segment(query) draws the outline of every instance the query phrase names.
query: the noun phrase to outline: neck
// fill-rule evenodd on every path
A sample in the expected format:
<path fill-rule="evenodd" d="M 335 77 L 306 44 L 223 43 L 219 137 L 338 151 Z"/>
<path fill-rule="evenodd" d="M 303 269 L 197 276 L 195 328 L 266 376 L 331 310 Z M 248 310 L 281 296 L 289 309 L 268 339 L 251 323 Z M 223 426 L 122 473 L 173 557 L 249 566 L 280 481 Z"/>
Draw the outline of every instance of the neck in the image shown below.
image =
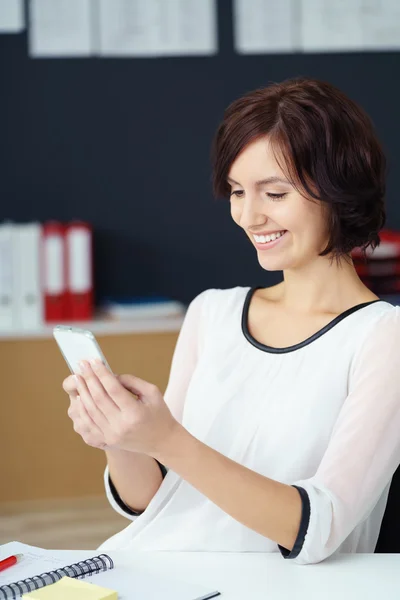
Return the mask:
<path fill-rule="evenodd" d="M 283 274 L 284 280 L 281 285 L 279 301 L 282 307 L 290 311 L 304 314 L 327 313 L 335 313 L 339 314 L 354 304 L 364 301 L 359 299 L 372 300 L 377 298 L 361 281 L 356 271 L 351 257 L 331 261 L 329 256 L 319 257 L 313 262 L 298 268 L 285 270 Z"/>

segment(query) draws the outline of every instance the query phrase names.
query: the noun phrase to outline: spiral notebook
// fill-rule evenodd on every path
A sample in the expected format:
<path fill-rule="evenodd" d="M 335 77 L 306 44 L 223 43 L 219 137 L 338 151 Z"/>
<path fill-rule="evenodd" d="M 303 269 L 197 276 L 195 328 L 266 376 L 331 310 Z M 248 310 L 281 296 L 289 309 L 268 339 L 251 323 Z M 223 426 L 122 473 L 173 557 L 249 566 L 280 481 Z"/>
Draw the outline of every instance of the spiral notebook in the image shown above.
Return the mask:
<path fill-rule="evenodd" d="M 141 600 L 207 600 L 221 594 L 217 591 L 211 592 L 200 585 L 189 583 L 164 576 L 160 577 L 135 567 L 115 564 L 113 558 L 106 554 L 91 556 L 81 551 L 50 551 L 17 542 L 11 542 L 0 547 L 0 559 L 19 553 L 23 553 L 23 558 L 20 563 L 0 573 L 0 600 L 6 600 L 19 598 L 24 594 L 49 585 L 56 582 L 64 576 L 81 579 L 93 577 L 92 582 L 117 591 L 119 600 L 131 600 L 132 589 L 135 589 L 135 597 Z M 70 559 L 67 565 L 66 558 Z"/>
<path fill-rule="evenodd" d="M 100 555 L 80 561 L 76 563 L 61 567 L 28 577 L 21 580 L 12 581 L 0 586 L 0 599 L 5 600 L 18 598 L 24 594 L 44 587 L 55 583 L 64 576 L 80 579 L 97 574 L 103 571 L 114 568 L 113 560 L 107 554 L 100 554 Z M 8 571 L 9 578 L 15 579 L 15 572 L 12 577 L 13 568 L 11 567 Z M 22 567 L 23 559 L 19 566 Z M 29 555 L 29 559 L 33 557 Z"/>

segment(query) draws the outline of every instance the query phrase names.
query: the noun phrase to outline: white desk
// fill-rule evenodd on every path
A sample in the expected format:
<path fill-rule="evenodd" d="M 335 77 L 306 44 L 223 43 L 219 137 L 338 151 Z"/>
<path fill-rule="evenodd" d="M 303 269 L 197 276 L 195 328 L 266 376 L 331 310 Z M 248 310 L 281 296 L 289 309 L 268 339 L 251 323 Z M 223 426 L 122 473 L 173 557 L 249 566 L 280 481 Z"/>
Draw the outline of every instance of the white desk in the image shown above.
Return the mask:
<path fill-rule="evenodd" d="M 376 554 L 340 555 L 332 557 L 321 563 L 314 565 L 301 566 L 282 558 L 279 553 L 226 553 L 184 552 L 139 552 L 119 551 L 109 553 L 115 564 L 115 576 L 119 567 L 128 567 L 129 573 L 133 580 L 135 570 L 148 573 L 154 578 L 165 576 L 198 584 L 210 591 L 218 590 L 221 594 L 215 598 L 224 600 L 398 600 L 400 596 L 400 554 Z M 59 550 L 50 552 L 55 555 L 66 565 L 99 554 L 98 550 L 84 551 Z M 5 555 L 25 549 L 0 546 L 0 551 Z M 133 591 L 131 596 L 124 595 L 125 600 L 142 600 Z M 91 582 L 96 583 L 96 575 Z M 151 600 L 164 600 L 158 597 Z M 113 585 L 113 589 L 118 589 L 117 585 Z"/>
<path fill-rule="evenodd" d="M 279 553 L 216 553 L 194 552 L 114 552 L 109 553 L 114 560 L 116 566 L 136 566 L 157 576 L 164 575 L 203 585 L 211 591 L 216 590 L 222 593 L 216 599 L 227 600 L 400 600 L 400 554 L 345 554 L 332 557 L 321 563 L 314 565 L 301 566 L 282 558 Z M 75 555 L 78 560 L 88 552 L 76 551 Z M 133 595 L 131 600 L 141 600 Z M 92 555 L 97 555 L 97 551 L 92 551 Z"/>
<path fill-rule="evenodd" d="M 400 596 L 400 554 L 373 554 L 339 555 L 315 565 L 300 566 L 282 558 L 278 553 L 269 554 L 253 553 L 157 553 L 147 552 L 137 553 L 109 552 L 115 559 L 116 565 L 137 565 L 156 574 L 168 575 L 205 585 L 210 590 L 216 589 L 221 592 L 220 600 L 398 600 Z"/>

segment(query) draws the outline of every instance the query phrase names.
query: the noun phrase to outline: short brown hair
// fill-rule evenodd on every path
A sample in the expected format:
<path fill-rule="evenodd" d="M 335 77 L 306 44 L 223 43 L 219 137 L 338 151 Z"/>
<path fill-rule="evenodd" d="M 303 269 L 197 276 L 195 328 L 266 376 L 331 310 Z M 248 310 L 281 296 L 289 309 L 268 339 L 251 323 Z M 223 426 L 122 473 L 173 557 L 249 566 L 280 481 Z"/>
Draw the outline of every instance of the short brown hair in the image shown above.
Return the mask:
<path fill-rule="evenodd" d="M 215 196 L 229 197 L 230 187 L 226 180 L 232 164 L 241 151 L 250 143 L 263 136 L 268 136 L 275 150 L 283 160 L 286 174 L 299 191 L 311 198 L 325 202 L 329 205 L 329 242 L 320 257 L 331 253 L 338 258 L 359 246 L 364 252 L 369 245 L 373 249 L 380 244 L 379 230 L 384 226 L 386 220 L 385 201 L 386 159 L 380 143 L 377 138 L 371 120 L 362 108 L 334 86 L 326 82 L 302 77 L 298 77 L 252 91 L 230 104 L 218 129 L 213 144 L 213 185 Z"/>

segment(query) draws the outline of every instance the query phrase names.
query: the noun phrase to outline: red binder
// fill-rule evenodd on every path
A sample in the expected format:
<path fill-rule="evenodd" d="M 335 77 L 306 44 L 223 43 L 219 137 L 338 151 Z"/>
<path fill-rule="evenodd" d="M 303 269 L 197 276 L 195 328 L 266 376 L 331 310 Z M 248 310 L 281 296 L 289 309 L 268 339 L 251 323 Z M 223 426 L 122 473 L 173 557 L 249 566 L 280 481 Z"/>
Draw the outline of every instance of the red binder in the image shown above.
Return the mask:
<path fill-rule="evenodd" d="M 385 295 L 398 295 L 400 292 L 400 232 L 387 229 L 383 229 L 379 232 L 381 243 L 372 251 L 370 246 L 366 252 L 366 262 L 359 247 L 352 250 L 353 263 L 360 278 L 366 286 L 378 296 Z"/>
<path fill-rule="evenodd" d="M 65 242 L 67 261 L 67 310 L 68 318 L 72 321 L 92 320 L 93 312 L 93 263 L 92 240 L 92 228 L 89 223 L 81 221 L 74 221 L 67 224 L 65 232 Z"/>
<path fill-rule="evenodd" d="M 57 221 L 48 221 L 43 224 L 42 231 L 42 245 L 41 249 L 42 263 L 42 286 L 44 297 L 44 317 L 46 322 L 54 322 L 63 321 L 67 317 L 66 312 L 66 261 L 64 239 L 64 225 Z"/>

